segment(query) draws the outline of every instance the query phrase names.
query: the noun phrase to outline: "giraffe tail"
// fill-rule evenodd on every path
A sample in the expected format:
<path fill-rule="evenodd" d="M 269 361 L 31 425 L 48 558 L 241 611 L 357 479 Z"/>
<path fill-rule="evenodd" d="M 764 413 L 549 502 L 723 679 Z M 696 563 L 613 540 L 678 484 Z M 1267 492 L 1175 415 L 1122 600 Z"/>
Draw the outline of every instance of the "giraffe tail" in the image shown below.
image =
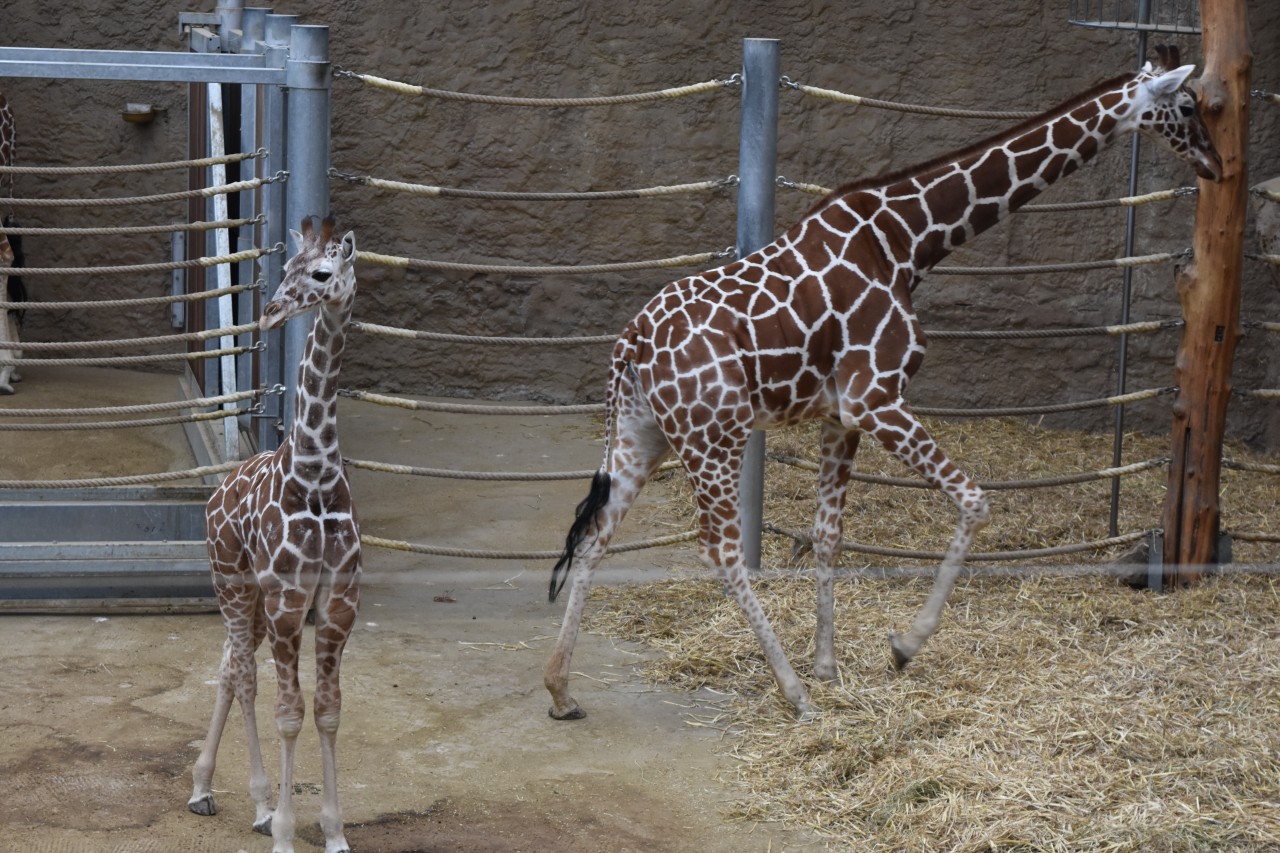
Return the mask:
<path fill-rule="evenodd" d="M 584 541 L 595 522 L 598 512 L 608 504 L 611 490 L 611 476 L 608 469 L 611 452 L 615 419 L 614 409 L 619 385 L 634 356 L 635 340 L 635 330 L 629 326 L 615 346 L 605 398 L 605 443 L 604 456 L 601 466 L 593 476 L 588 494 L 575 509 L 575 518 L 566 537 L 564 550 L 552 571 L 549 590 L 549 602 L 554 603 L 567 580 L 577 548 Z"/>

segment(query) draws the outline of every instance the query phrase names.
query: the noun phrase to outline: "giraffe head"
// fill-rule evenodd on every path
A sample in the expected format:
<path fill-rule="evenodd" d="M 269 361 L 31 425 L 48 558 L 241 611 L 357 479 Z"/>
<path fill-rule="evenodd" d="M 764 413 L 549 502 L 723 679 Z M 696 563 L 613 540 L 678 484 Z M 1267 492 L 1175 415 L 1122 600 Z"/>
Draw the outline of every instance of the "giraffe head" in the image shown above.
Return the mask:
<path fill-rule="evenodd" d="M 321 304 L 338 304 L 353 297 L 356 281 L 354 269 L 356 250 L 354 232 L 347 232 L 340 240 L 334 237 L 335 224 L 332 217 L 325 217 L 317 231 L 315 216 L 302 221 L 301 232 L 290 230 L 297 252 L 285 265 L 283 280 L 274 297 L 264 308 L 259 326 L 264 331 L 277 327 L 290 318 L 303 313 Z"/>
<path fill-rule="evenodd" d="M 1148 62 L 1136 79 L 1132 93 L 1132 108 L 1129 114 L 1136 129 L 1160 141 L 1191 166 L 1200 178 L 1216 181 L 1222 178 L 1222 163 L 1201 117 L 1196 94 L 1187 87 L 1186 82 L 1194 70 L 1194 65 L 1179 65 L 1179 50 L 1175 47 L 1159 46 L 1157 50 L 1160 61 L 1159 68 Z"/>

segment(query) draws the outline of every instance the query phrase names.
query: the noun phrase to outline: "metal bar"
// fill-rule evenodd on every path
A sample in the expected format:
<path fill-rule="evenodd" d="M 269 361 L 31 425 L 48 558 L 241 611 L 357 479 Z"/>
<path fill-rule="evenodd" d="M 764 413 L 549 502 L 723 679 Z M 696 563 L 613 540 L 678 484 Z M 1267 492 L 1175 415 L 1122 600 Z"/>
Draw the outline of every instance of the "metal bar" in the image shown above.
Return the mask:
<path fill-rule="evenodd" d="M 205 54 L 181 52 L 115 50 L 90 50 L 55 48 L 40 48 L 1 46 L 0 51 L 0 62 L 82 65 L 86 64 L 111 66 L 126 65 L 158 65 L 166 67 L 218 68 L 227 69 L 256 69 L 278 71 L 267 67 L 261 55 L 229 54 Z"/>
<path fill-rule="evenodd" d="M 168 65 L 153 63 L 146 65 L 119 65 L 108 63 L 81 63 L 17 61 L 0 58 L 0 77 L 86 79 L 136 81 L 205 83 L 210 82 L 262 84 L 282 82 L 284 76 L 274 69 L 228 67 L 217 65 Z"/>
<path fill-rule="evenodd" d="M 287 141 L 287 169 L 290 175 L 286 206 L 286 220 L 290 228 L 297 228 L 303 219 L 312 215 L 327 215 L 329 211 L 328 169 L 329 165 L 332 73 L 329 58 L 329 28 L 324 26 L 294 25 L 290 31 L 289 56 L 286 62 L 286 80 L 288 88 L 286 120 L 290 132 Z M 301 361 L 311 323 L 310 317 L 299 317 L 287 321 L 284 330 L 284 346 L 286 367 L 284 412 L 287 432 L 291 428 L 297 394 L 296 370 Z"/>
<path fill-rule="evenodd" d="M 226 153 L 226 136 L 222 84 L 210 82 L 208 89 L 210 125 L 210 155 L 219 158 Z M 238 421 L 234 414 L 223 419 L 223 462 L 240 458 Z M 237 391 L 237 359 L 234 354 L 220 358 L 220 393 L 233 394 Z M 232 297 L 228 294 L 217 299 L 217 307 L 219 328 L 227 328 L 234 325 Z M 227 228 L 217 228 L 211 233 L 216 253 L 230 252 L 230 234 Z M 212 198 L 214 222 L 228 219 L 228 204 L 226 195 L 220 194 Z M 216 288 L 222 289 L 231 287 L 231 268 L 226 265 L 218 265 L 212 280 Z M 220 185 L 226 182 L 226 167 L 218 164 L 210 167 L 211 184 Z M 220 348 L 229 349 L 235 346 L 234 336 L 224 334 L 219 341 Z M 224 404 L 224 409 L 235 410 L 235 404 Z M 252 357 L 246 354 L 246 360 Z"/>
<path fill-rule="evenodd" d="M 780 48 L 777 39 L 745 39 L 743 45 L 743 76 L 736 250 L 740 259 L 773 241 L 775 200 Z M 741 476 L 740 520 L 745 563 L 750 570 L 760 568 L 763 522 L 763 489 L 766 435 L 760 430 L 753 430 L 743 461 Z"/>

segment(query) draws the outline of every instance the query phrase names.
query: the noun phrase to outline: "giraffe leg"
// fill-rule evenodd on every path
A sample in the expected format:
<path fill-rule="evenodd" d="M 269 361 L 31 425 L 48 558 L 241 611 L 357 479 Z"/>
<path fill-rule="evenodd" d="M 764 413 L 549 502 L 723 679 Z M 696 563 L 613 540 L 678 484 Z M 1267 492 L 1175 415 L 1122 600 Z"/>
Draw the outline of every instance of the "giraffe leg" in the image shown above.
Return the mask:
<path fill-rule="evenodd" d="M 862 420 L 865 430 L 873 434 L 891 452 L 951 498 L 959 510 L 959 520 L 926 601 L 906 633 L 890 636 L 894 667 L 901 670 L 919 651 L 936 630 L 944 607 L 975 535 L 989 520 L 989 505 L 984 492 L 951 462 L 905 405 L 900 402 L 867 414 Z"/>
<path fill-rule="evenodd" d="M 16 331 L 16 318 L 9 310 L 4 310 L 5 317 L 0 326 L 0 359 L 14 359 L 20 357 L 20 353 L 12 346 L 17 344 L 18 339 Z M 0 370 L 0 395 L 10 395 L 14 393 L 11 382 L 14 378 L 15 367 L 11 366 L 2 366 Z M 2 283 L 4 277 L 0 277 Z"/>
<path fill-rule="evenodd" d="M 816 594 L 815 675 L 826 681 L 834 681 L 839 675 L 834 653 L 834 602 L 833 583 L 834 567 L 839 557 L 843 539 L 843 515 L 850 473 L 861 435 L 859 430 L 848 430 L 829 421 L 824 421 L 821 436 L 821 457 L 818 490 L 818 506 L 811 534 L 815 563 Z"/>
<path fill-rule="evenodd" d="M 265 592 L 265 610 L 277 676 L 276 727 L 280 739 L 281 759 L 278 805 L 271 819 L 271 833 L 273 840 L 273 853 L 294 853 L 294 840 L 296 820 L 292 804 L 294 759 L 297 739 L 304 719 L 304 704 L 299 681 L 299 656 L 303 626 L 310 598 L 307 592 L 296 587 L 288 587 Z M 276 566 L 277 577 L 293 574 Z"/>
<path fill-rule="evenodd" d="M 316 655 L 316 687 L 314 699 L 315 722 L 321 746 L 323 770 L 323 795 L 320 824 L 325 838 L 325 853 L 350 853 L 344 834 L 342 816 L 338 798 L 337 778 L 336 743 L 341 713 L 342 696 L 340 684 L 340 667 L 344 648 L 355 622 L 358 605 L 358 588 L 354 580 L 358 577 L 358 552 L 338 572 L 333 586 L 321 587 L 313 611 L 316 615 L 315 649 Z M 358 533 L 353 535 L 353 541 L 358 541 Z"/>
<path fill-rule="evenodd" d="M 670 447 L 646 402 L 636 389 L 630 377 L 626 375 L 621 383 L 617 401 L 617 427 L 608 464 L 610 488 L 608 501 L 597 513 L 587 536 L 576 546 L 573 562 L 577 564 L 558 639 L 544 673 L 544 683 L 552 698 L 551 718 L 562 720 L 583 719 L 586 713 L 568 691 L 569 668 L 594 570 L 602 559 L 609 541 L 646 482 L 670 451 Z"/>

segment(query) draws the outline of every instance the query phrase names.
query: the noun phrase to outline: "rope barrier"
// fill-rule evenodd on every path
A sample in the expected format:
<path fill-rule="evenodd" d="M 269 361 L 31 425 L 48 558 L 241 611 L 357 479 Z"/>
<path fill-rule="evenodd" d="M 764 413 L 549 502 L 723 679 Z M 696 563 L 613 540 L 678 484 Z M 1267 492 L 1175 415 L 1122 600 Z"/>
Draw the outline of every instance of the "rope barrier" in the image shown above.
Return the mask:
<path fill-rule="evenodd" d="M 187 479 L 200 478 L 227 472 L 239 467 L 240 461 L 232 461 L 226 463 L 183 470 L 150 474 L 68 480 L 0 480 L 0 489 L 55 489 L 60 488 L 73 489 L 141 485 Z"/>
<path fill-rule="evenodd" d="M 140 205 L 196 198 L 205 198 L 250 190 L 285 179 L 287 173 L 282 172 L 272 178 L 257 178 L 212 187 L 145 196 L 83 199 L 54 199 L 12 198 L 4 200 L 7 205 L 17 208 L 49 208 L 66 207 L 87 208 Z"/>
<path fill-rule="evenodd" d="M 410 410 L 463 414 L 494 415 L 566 415 L 603 413 L 604 403 L 596 404 L 553 406 L 513 406 L 458 404 L 413 400 L 348 389 L 339 389 L 337 393 L 341 396 L 378 405 L 402 408 Z"/>
<path fill-rule="evenodd" d="M 1280 254 L 1267 254 L 1251 253 L 1245 252 L 1244 257 L 1250 260 L 1258 261 L 1273 266 L 1280 266 Z"/>
<path fill-rule="evenodd" d="M 109 407 L 69 408 L 15 409 L 0 407 L 0 417 L 63 417 L 138 414 L 192 408 L 200 408 L 238 402 L 256 397 L 265 393 L 281 393 L 271 390 L 249 390 L 219 396 L 127 406 Z"/>
<path fill-rule="evenodd" d="M 262 350 L 260 344 L 249 347 L 236 347 L 223 349 L 182 353 L 84 358 L 52 358 L 32 359 L 20 358 L 0 359 L 0 367 L 9 366 L 35 366 L 39 367 L 68 366 L 125 366 L 162 363 L 169 361 L 188 361 L 208 359 Z"/>
<path fill-rule="evenodd" d="M 1280 399 L 1280 389 L 1237 389 L 1232 392 L 1239 396 L 1263 400 L 1273 400 Z"/>
<path fill-rule="evenodd" d="M 1111 208 L 1132 207 L 1176 199 L 1197 194 L 1199 189 L 1195 187 L 1181 187 L 1174 189 L 1118 198 L 1076 202 L 1033 204 L 1022 207 L 1019 212 L 1063 212 Z M 793 182 L 780 175 L 776 180 L 777 186 L 816 195 L 829 195 L 835 189 L 817 184 Z"/>
<path fill-rule="evenodd" d="M 435 556 L 490 559 L 539 560 L 555 560 L 561 556 L 561 550 L 538 551 L 502 551 L 480 550 L 424 545 L 361 534 L 362 545 Z M 609 547 L 605 550 L 607 554 L 623 553 L 675 544 L 697 538 L 697 530 Z"/>
<path fill-rule="evenodd" d="M 361 322 L 351 322 L 349 328 L 362 333 L 394 338 L 421 340 L 448 343 L 463 343 L 501 345 L 561 346 L 614 343 L 617 339 L 617 335 L 606 335 L 556 338 L 550 337 L 520 337 L 478 336 L 444 333 L 436 333 L 384 326 Z"/>
<path fill-rule="evenodd" d="M 0 432 L 25 431 L 29 432 L 38 431 L 104 430 L 158 426 L 209 421 L 260 413 L 257 407 L 235 409 L 156 418 L 112 421 L 58 423 L 51 424 L 14 423 L 0 423 Z"/>
<path fill-rule="evenodd" d="M 1168 329 L 1179 328 L 1184 325 L 1183 320 L 1163 320 L 1088 327 L 1071 327 L 1051 329 L 1023 330 L 926 330 L 925 335 L 929 340 L 1002 339 L 1025 339 L 1059 337 L 1068 337 L 1149 333 Z"/>
<path fill-rule="evenodd" d="M 1280 533 L 1274 533 L 1254 531 L 1237 531 L 1233 530 L 1229 532 L 1233 540 L 1243 542 L 1249 542 L 1272 543 L 1280 542 Z"/>
<path fill-rule="evenodd" d="M 284 250 L 283 244 L 279 244 L 275 247 L 268 249 L 255 248 L 226 255 L 205 257 L 188 260 L 146 264 L 93 267 L 41 268 L 22 267 L 21 273 L 24 278 L 29 277 L 68 275 L 118 275 L 167 271 L 182 269 L 206 268 L 224 264 L 234 264 L 272 254 Z"/>
<path fill-rule="evenodd" d="M 150 163 L 94 166 L 0 166 L 0 174 L 55 176 L 119 174 L 128 173 L 138 173 L 203 167 L 240 162 L 246 160 L 264 158 L 268 153 L 266 149 L 259 149 L 253 152 L 228 154 L 219 156 L 189 160 Z"/>
<path fill-rule="evenodd" d="M 813 97 L 854 105 L 885 109 L 901 112 L 946 117 L 981 119 L 1021 120 L 1038 116 L 1040 112 L 1022 111 L 989 111 L 931 107 L 927 106 L 901 103 L 863 97 L 828 89 L 811 86 L 794 81 L 784 76 L 781 81 L 783 86 Z"/>
<path fill-rule="evenodd" d="M 735 186 L 739 183 L 737 176 L 699 182 L 625 190 L 565 192 L 527 192 L 479 190 L 433 186 L 403 182 L 345 173 L 331 168 L 328 175 L 353 183 L 377 189 L 430 197 L 525 201 L 562 201 L 632 199 L 698 192 Z"/>
<path fill-rule="evenodd" d="M 188 294 L 182 294 L 157 297 L 147 297 L 118 300 L 84 301 L 18 302 L 0 301 L 0 309 L 19 309 L 24 311 L 45 310 L 71 310 L 105 308 L 128 308 L 201 301 L 261 288 L 261 283 L 246 285 L 240 285 Z"/>
<path fill-rule="evenodd" d="M 988 481 L 976 481 L 979 487 L 986 490 L 1017 490 L 1037 488 L 1046 488 L 1112 479 L 1168 465 L 1169 457 L 1162 457 L 1122 466 L 1075 474 L 1020 480 Z M 906 478 L 854 472 L 849 476 L 853 481 L 871 484 L 897 487 L 931 489 L 936 487 L 921 478 Z M 766 457 L 778 463 L 814 472 L 820 471 L 818 463 L 790 455 L 768 452 Z"/>
<path fill-rule="evenodd" d="M 195 332 L 127 339 L 69 342 L 36 342 L 22 341 L 17 348 L 23 351 L 38 351 L 80 349 L 87 350 L 154 346 L 182 342 L 200 342 L 224 336 L 233 336 L 256 331 L 259 327 L 257 323 L 250 323 L 236 326 Z"/>
<path fill-rule="evenodd" d="M 592 478 L 598 471 L 592 470 L 553 472 L 497 472 L 426 468 L 365 460 L 344 458 L 344 464 L 353 468 L 381 473 L 449 479 L 485 481 L 510 481 L 514 482 L 579 480 Z M 673 470 L 683 468 L 682 462 L 668 461 L 659 466 L 659 471 Z"/>
<path fill-rule="evenodd" d="M 446 100 L 494 105 L 533 107 L 574 107 L 631 104 L 679 98 L 738 85 L 741 77 L 736 74 L 726 80 L 713 80 L 685 86 L 625 95 L 569 98 L 536 98 L 471 94 L 430 88 L 336 68 L 333 76 L 337 78 L 352 78 L 372 87 L 408 95 L 423 96 Z"/>
<path fill-rule="evenodd" d="M 919 415 L 937 417 L 994 417 L 1060 413 L 1113 405 L 1121 405 L 1150 399 L 1175 392 L 1177 387 L 1146 389 L 1146 390 L 1108 397 L 1085 400 L 1070 403 L 1054 404 L 1035 406 L 973 409 L 952 408 L 912 407 L 912 411 Z"/>
<path fill-rule="evenodd" d="M 1251 188 L 1251 193 L 1272 202 L 1280 202 L 1280 192 L 1272 191 L 1274 190 L 1265 189 L 1261 186 Z"/>
<path fill-rule="evenodd" d="M 1261 90 L 1252 90 L 1251 94 L 1258 99 L 1270 102 L 1270 103 L 1280 105 L 1280 94 L 1268 92 Z"/>
<path fill-rule="evenodd" d="M 240 219 L 187 223 L 173 223 L 158 225 L 105 227 L 11 227 L 0 225 L 0 234 L 23 236 L 106 236 L 135 235 L 214 230 L 221 228 L 236 228 L 265 221 L 265 217 L 259 216 L 251 219 Z"/>
<path fill-rule="evenodd" d="M 1191 250 L 1187 249 L 1180 252 L 1165 253 L 1100 260 L 1046 265 L 1030 265 L 995 267 L 935 267 L 930 273 L 946 275 L 1014 275 L 1080 271 L 1104 269 L 1134 267 L 1164 263 L 1191 257 Z"/>
<path fill-rule="evenodd" d="M 1226 459 L 1222 459 L 1222 466 L 1228 469 L 1254 473 L 1275 474 L 1280 474 L 1280 465 Z"/>
<path fill-rule="evenodd" d="M 714 261 L 731 257 L 736 253 L 731 247 L 719 252 L 703 253 L 649 261 L 610 263 L 590 265 L 531 266 L 491 265 L 436 261 L 385 255 L 361 251 L 357 251 L 357 259 L 364 262 L 399 268 L 425 269 L 448 272 L 505 274 L 514 275 L 558 275 L 591 274 L 701 265 Z"/>
<path fill-rule="evenodd" d="M 1139 531 L 1114 537 L 1069 545 L 1032 549 L 970 553 L 965 556 L 966 561 L 991 561 L 1033 559 L 1100 550 L 1136 542 L 1148 535 L 1148 531 Z M 853 542 L 846 539 L 842 541 L 842 550 L 875 556 L 936 561 L 946 558 L 945 552 L 938 552 L 875 546 Z M 766 523 L 763 528 L 768 532 L 789 537 L 800 543 L 808 543 L 811 539 L 806 533 L 782 528 Z"/>

